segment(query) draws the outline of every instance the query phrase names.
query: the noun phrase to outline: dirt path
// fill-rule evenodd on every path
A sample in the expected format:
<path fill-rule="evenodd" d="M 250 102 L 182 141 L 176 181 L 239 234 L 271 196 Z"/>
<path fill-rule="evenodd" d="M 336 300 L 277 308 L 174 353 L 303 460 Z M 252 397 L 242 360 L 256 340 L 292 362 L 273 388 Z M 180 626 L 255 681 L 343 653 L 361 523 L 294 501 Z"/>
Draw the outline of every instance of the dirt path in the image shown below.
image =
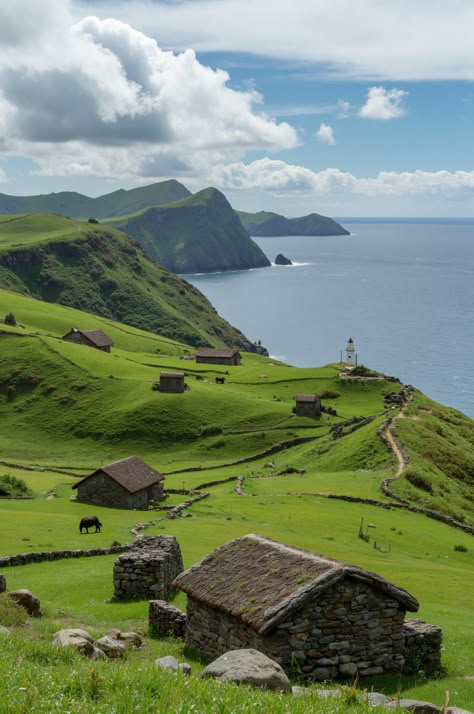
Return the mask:
<path fill-rule="evenodd" d="M 401 450 L 392 434 L 390 426 L 386 429 L 386 436 L 398 461 L 398 468 L 395 474 L 394 473 L 393 479 L 398 479 L 403 472 L 409 464 L 406 462 Z"/>

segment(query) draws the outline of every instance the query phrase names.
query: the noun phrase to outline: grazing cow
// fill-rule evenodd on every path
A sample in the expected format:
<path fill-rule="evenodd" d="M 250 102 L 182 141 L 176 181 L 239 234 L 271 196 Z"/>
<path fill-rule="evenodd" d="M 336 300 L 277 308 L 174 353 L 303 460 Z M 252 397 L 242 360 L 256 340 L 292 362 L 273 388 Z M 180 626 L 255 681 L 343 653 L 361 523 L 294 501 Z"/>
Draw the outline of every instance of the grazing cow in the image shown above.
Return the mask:
<path fill-rule="evenodd" d="M 215 380 L 216 384 L 224 384 L 225 382 L 225 378 L 223 377 L 216 377 Z"/>
<path fill-rule="evenodd" d="M 97 516 L 88 516 L 90 517 L 85 517 L 81 519 L 80 524 L 80 532 L 82 535 L 83 529 L 86 529 L 86 533 L 88 534 L 88 528 L 95 526 L 95 533 L 100 532 L 102 525 Z"/>

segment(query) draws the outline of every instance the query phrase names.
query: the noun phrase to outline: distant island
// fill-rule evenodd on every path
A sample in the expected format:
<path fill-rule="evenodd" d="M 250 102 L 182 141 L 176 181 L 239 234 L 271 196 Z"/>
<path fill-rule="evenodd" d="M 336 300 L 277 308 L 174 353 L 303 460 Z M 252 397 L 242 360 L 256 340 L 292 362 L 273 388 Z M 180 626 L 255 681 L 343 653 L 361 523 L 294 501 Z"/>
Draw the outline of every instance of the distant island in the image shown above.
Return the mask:
<path fill-rule="evenodd" d="M 290 219 L 276 213 L 262 211 L 255 213 L 249 213 L 241 211 L 236 211 L 243 225 L 251 236 L 327 236 L 350 235 L 350 232 L 345 229 L 338 223 L 330 218 L 316 213 L 312 213 L 306 216 Z"/>

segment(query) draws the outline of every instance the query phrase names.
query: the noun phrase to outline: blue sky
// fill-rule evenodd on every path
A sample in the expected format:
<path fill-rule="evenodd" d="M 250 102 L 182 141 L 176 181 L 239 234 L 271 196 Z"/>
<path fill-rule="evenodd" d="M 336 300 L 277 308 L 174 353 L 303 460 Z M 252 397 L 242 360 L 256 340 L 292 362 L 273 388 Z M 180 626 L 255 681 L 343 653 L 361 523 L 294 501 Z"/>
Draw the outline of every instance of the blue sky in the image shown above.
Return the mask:
<path fill-rule="evenodd" d="M 73 189 L 92 195 L 175 177 L 194 191 L 212 184 L 224 191 L 235 207 L 245 210 L 273 210 L 292 216 L 315 211 L 335 216 L 474 216 L 473 130 L 474 126 L 474 4 L 467 0 L 280 0 L 70 0 L 17 0 L 0 6 L 0 192 L 20 195 Z"/>

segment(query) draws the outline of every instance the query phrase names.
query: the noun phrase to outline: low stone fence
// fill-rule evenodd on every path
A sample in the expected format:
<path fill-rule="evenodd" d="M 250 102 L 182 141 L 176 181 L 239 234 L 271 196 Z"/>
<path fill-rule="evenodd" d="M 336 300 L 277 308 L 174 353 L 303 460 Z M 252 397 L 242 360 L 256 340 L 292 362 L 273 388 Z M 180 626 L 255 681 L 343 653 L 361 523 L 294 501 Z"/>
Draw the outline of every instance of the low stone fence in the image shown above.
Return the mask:
<path fill-rule="evenodd" d="M 441 660 L 442 632 L 441 628 L 427 623 L 419 619 L 408 619 L 404 621 L 403 632 L 405 648 L 404 654 L 405 660 L 403 670 L 403 674 L 415 674 L 421 671 L 427 675 L 434 675 L 443 671 Z"/>
<path fill-rule="evenodd" d="M 26 565 L 32 563 L 50 561 L 62 559 L 88 557 L 113 554 L 118 553 L 124 553 L 130 549 L 132 545 L 118 545 L 105 548 L 98 548 L 83 550 L 41 551 L 37 552 L 23 553 L 0 557 L 0 567 L 4 567 L 22 565 Z"/>
<path fill-rule="evenodd" d="M 157 598 L 168 599 L 174 595 L 175 590 L 172 585 L 173 581 L 183 570 L 183 562 L 179 544 L 175 537 L 170 535 L 160 535 L 158 536 L 142 536 L 137 538 L 127 554 L 121 555 L 115 563 L 113 572 L 114 590 L 113 600 L 124 600 Z"/>
<path fill-rule="evenodd" d="M 151 635 L 159 638 L 166 637 L 174 637 L 184 639 L 186 624 L 186 614 L 177 608 L 163 600 L 151 600 L 149 603 L 149 627 Z"/>

